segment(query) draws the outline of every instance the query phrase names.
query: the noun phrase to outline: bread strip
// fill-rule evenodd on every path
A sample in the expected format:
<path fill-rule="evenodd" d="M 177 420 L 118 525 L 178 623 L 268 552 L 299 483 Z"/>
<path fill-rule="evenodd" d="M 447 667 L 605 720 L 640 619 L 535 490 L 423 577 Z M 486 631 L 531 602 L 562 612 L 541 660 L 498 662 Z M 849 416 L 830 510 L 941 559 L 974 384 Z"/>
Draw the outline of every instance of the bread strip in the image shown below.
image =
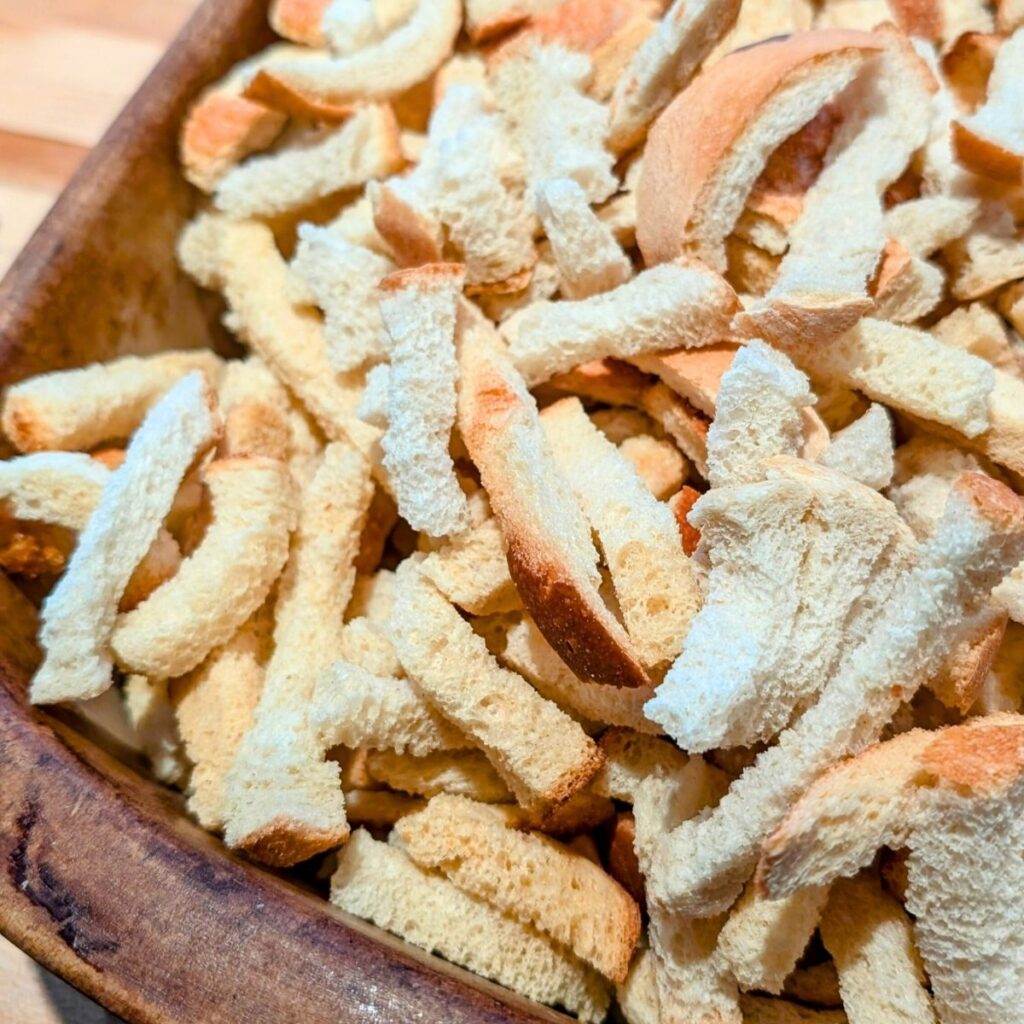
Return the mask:
<path fill-rule="evenodd" d="M 582 363 L 611 356 L 629 358 L 646 352 L 682 347 L 701 347 L 729 336 L 729 319 L 736 308 L 736 297 L 724 279 L 699 264 L 680 260 L 645 271 L 613 291 L 576 302 L 539 302 L 511 318 L 503 327 L 514 363 L 531 386 Z"/>
<path fill-rule="evenodd" d="M 575 722 L 537 694 L 523 679 L 497 665 L 482 640 L 415 566 L 404 562 L 399 568 L 393 619 L 394 644 L 407 674 L 449 720 L 461 727 L 486 753 L 521 802 L 531 804 L 561 801 L 587 784 L 601 763 L 600 753 Z"/>
<path fill-rule="evenodd" d="M 791 973 L 813 937 L 829 894 L 828 887 L 803 889 L 782 900 L 771 900 L 759 893 L 750 882 L 729 915 L 719 935 L 718 950 L 743 991 L 755 990 L 778 994 L 782 991 L 784 981 Z"/>
<path fill-rule="evenodd" d="M 708 473 L 707 458 L 707 436 L 709 428 L 709 420 L 685 400 L 679 397 L 666 385 L 660 383 L 651 387 L 643 394 L 642 407 L 676 444 L 692 462 L 700 475 L 706 479 Z"/>
<path fill-rule="evenodd" d="M 313 725 L 309 706 L 318 677 L 339 657 L 344 613 L 353 589 L 360 532 L 373 492 L 369 465 L 356 449 L 339 442 L 326 447 L 321 465 L 303 495 L 289 563 L 279 584 L 275 609 L 274 648 L 253 725 L 240 745 L 226 783 L 226 843 L 262 862 L 278 866 L 289 866 L 346 840 L 348 832 L 337 764 L 323 760 L 326 747 Z"/>
<path fill-rule="evenodd" d="M 608 1005 L 608 993 L 599 976 L 567 951 L 556 947 L 532 927 L 524 925 L 463 892 L 444 877 L 419 869 L 401 850 L 374 840 L 360 829 L 340 853 L 338 869 L 332 879 L 331 901 L 339 909 L 371 921 L 430 953 L 435 952 L 485 978 L 491 979 L 539 1002 L 564 1006 L 582 1021 L 602 1022 Z"/>
<path fill-rule="evenodd" d="M 93 513 L 111 474 L 106 466 L 85 453 L 42 452 L 0 462 L 0 502 L 7 503 L 14 518 L 55 524 L 75 531 L 82 531 Z"/>
<path fill-rule="evenodd" d="M 450 794 L 484 803 L 510 803 L 513 799 L 508 788 L 483 754 L 476 750 L 448 751 L 436 751 L 417 757 L 388 750 L 371 750 L 368 756 L 367 765 L 370 775 L 377 781 L 391 788 L 419 796 L 432 797 L 442 794 Z"/>
<path fill-rule="evenodd" d="M 169 694 L 186 754 L 193 767 L 188 781 L 188 808 L 203 828 L 218 832 L 224 825 L 225 781 L 242 738 L 252 726 L 253 716 L 263 687 L 265 663 L 268 657 L 272 625 L 270 604 L 264 604 L 224 646 L 216 649 L 196 670 L 169 683 Z"/>
<path fill-rule="evenodd" d="M 870 1024 L 882 1020 L 893 1020 L 905 1024 L 935 1024 L 937 1019 L 927 989 L 923 970 L 914 943 L 911 922 L 899 902 L 885 891 L 874 873 L 863 873 L 855 878 L 839 880 L 833 885 L 821 924 L 822 941 L 836 962 L 843 1004 L 851 1024 Z"/>
<path fill-rule="evenodd" d="M 659 733 L 661 728 L 644 717 L 643 707 L 653 693 L 653 687 L 624 688 L 580 680 L 558 656 L 532 621 L 525 617 L 508 631 L 505 646 L 500 655 L 502 661 L 529 681 L 544 698 L 555 703 L 570 715 L 588 726 L 612 725 L 625 727 L 647 733 Z"/>
<path fill-rule="evenodd" d="M 420 0 L 414 12 L 404 24 L 376 43 L 349 55 L 321 62 L 287 60 L 275 61 L 260 71 L 246 94 L 274 106 L 287 105 L 293 97 L 318 105 L 344 105 L 359 101 L 388 99 L 427 79 L 451 53 L 462 22 L 461 0 Z"/>
<path fill-rule="evenodd" d="M 396 825 L 396 835 L 406 853 L 423 868 L 439 870 L 464 892 L 483 900 L 522 923 L 538 928 L 613 981 L 624 981 L 640 929 L 640 911 L 632 899 L 602 868 L 549 838 L 510 829 L 503 813 L 497 809 L 456 796 L 439 796 L 432 799 L 424 811 L 404 818 Z"/>
<path fill-rule="evenodd" d="M 616 685 L 643 686 L 649 681 L 625 630 L 611 614 L 597 590 L 601 581 L 588 525 L 546 442 L 533 397 L 502 351 L 490 325 L 467 317 L 462 329 L 460 361 L 459 427 L 503 531 L 511 574 L 523 602 L 544 635 L 571 669 L 583 678 Z"/>
<path fill-rule="evenodd" d="M 292 443 L 292 432 L 290 420 L 291 400 L 283 387 L 258 357 L 251 357 L 243 361 L 233 360 L 226 365 L 218 394 L 219 405 L 225 421 L 224 432 L 218 450 L 219 456 L 227 458 L 256 456 L 285 462 L 289 459 Z"/>
<path fill-rule="evenodd" d="M 623 728 L 611 728 L 602 734 L 599 744 L 606 760 L 590 786 L 594 792 L 630 804 L 634 803 L 641 784 L 650 776 L 663 775 L 676 776 L 686 767 L 689 758 L 669 741 Z"/>
<path fill-rule="evenodd" d="M 36 452 L 48 450 L 88 450 L 109 442 L 127 440 L 140 425 L 151 407 L 187 374 L 201 370 L 211 387 L 217 385 L 223 363 L 214 353 L 207 351 L 173 351 L 146 357 L 127 356 L 107 363 L 38 375 L 13 385 L 4 393 L 1 423 L 8 440 L 21 452 Z"/>
<path fill-rule="evenodd" d="M 701 603 L 701 595 L 694 572 L 678 541 L 678 534 L 670 509 L 653 497 L 624 457 L 591 422 L 577 398 L 565 398 L 545 409 L 540 420 L 557 464 L 569 482 L 601 545 L 627 630 L 639 658 L 650 669 L 677 657 L 690 623 Z"/>
<path fill-rule="evenodd" d="M 790 803 L 821 770 L 837 758 L 863 748 L 875 740 L 902 700 L 908 699 L 935 670 L 948 651 L 954 626 L 987 598 L 995 582 L 1024 555 L 1024 512 L 1019 499 L 1004 487 L 982 476 L 967 474 L 956 483 L 937 533 L 921 550 L 918 564 L 903 575 L 864 642 L 843 659 L 816 703 L 742 774 L 714 813 L 697 823 L 684 823 L 659 848 L 648 894 L 669 906 L 704 914 L 716 913 L 731 902 L 756 861 L 760 843 L 779 825 Z"/>
<path fill-rule="evenodd" d="M 717 398 L 723 376 L 732 364 L 739 347 L 733 343 L 723 342 L 696 348 L 643 354 L 633 357 L 630 362 L 646 373 L 656 375 L 669 387 L 700 412 L 710 417 L 715 415 Z"/>
<path fill-rule="evenodd" d="M 735 23 L 741 8 L 740 0 L 677 0 L 667 10 L 653 35 L 644 42 L 617 83 L 611 102 L 609 145 L 617 153 L 625 152 L 643 140 L 648 127 L 697 72 L 704 59 Z"/>
<path fill-rule="evenodd" d="M 388 425 L 382 440 L 383 464 L 393 488 L 401 516 L 414 528 L 436 537 L 459 533 L 469 526 L 468 505 L 455 475 L 449 447 L 456 416 L 456 385 L 458 374 L 455 348 L 456 316 L 464 278 L 463 268 L 452 264 L 437 264 L 388 276 L 381 286 L 380 310 L 391 367 L 388 385 Z"/>
<path fill-rule="evenodd" d="M 66 572 L 44 603 L 39 637 L 46 656 L 33 679 L 29 696 L 35 704 L 96 697 L 110 686 L 112 663 L 109 642 L 115 624 L 118 605 L 132 575 L 156 537 L 182 480 L 195 459 L 215 443 L 219 427 L 213 394 L 201 373 L 190 373 L 173 386 L 153 407 L 128 447 L 124 463 L 109 479 L 94 513 L 83 530 Z"/>
<path fill-rule="evenodd" d="M 322 325 L 313 313 L 296 308 L 288 298 L 288 266 L 280 255 L 270 227 L 256 221 L 222 221 L 218 226 L 220 237 L 219 252 L 225 297 L 230 308 L 233 326 L 282 382 L 304 403 L 323 431 L 332 440 L 348 439 L 365 453 L 370 451 L 380 435 L 379 431 L 356 418 L 355 412 L 362 389 L 362 380 L 355 374 L 336 374 L 328 361 Z"/>
<path fill-rule="evenodd" d="M 263 602 L 287 561 L 289 537 L 295 523 L 297 501 L 286 466 L 277 460 L 255 457 L 215 461 L 204 473 L 212 504 L 212 521 L 199 547 L 183 562 L 176 575 L 116 623 L 109 643 L 116 659 L 125 669 L 155 678 L 178 677 L 196 667 L 215 648 L 227 642 Z"/>
<path fill-rule="evenodd" d="M 1024 133 L 1019 124 L 1019 69 L 1024 57 L 1024 31 L 1018 29 L 999 48 L 989 82 L 985 103 L 971 116 L 952 122 L 952 142 L 957 159 L 969 170 L 1002 182 L 1019 185 L 1024 177 Z"/>

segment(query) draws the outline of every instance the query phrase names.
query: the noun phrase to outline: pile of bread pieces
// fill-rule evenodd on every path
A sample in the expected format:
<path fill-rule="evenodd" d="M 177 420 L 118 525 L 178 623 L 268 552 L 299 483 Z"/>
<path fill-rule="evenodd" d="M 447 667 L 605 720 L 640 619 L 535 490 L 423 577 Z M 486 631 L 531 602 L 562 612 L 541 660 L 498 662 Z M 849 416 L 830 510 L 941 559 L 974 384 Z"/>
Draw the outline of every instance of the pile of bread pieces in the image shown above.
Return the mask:
<path fill-rule="evenodd" d="M 248 351 L 228 360 L 182 336 L 171 351 L 42 375 L 11 386 L 2 398 L 2 428 L 18 455 L 0 464 L 0 566 L 43 602 L 34 703 L 119 699 L 159 778 L 183 789 L 197 822 L 255 860 L 284 867 L 322 856 L 334 905 L 483 976 L 590 1022 L 616 1010 L 629 1024 L 780 1022 L 1002 1024 L 1024 1018 L 1024 422 L 1024 2 L 1001 0 L 276 0 L 269 15 L 280 41 L 205 89 L 182 126 L 181 161 L 200 198 L 177 249 L 183 271 L 224 298 L 223 322 Z"/>

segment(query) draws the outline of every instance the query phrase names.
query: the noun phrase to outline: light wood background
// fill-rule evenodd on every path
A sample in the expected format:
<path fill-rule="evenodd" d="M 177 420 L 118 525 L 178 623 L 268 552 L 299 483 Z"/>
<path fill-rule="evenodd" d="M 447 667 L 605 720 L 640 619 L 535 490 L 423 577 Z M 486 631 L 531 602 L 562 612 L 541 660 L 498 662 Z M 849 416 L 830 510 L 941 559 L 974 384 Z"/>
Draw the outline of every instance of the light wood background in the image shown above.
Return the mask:
<path fill-rule="evenodd" d="M 192 11 L 199 0 L 0 0 L 0 276 L 7 269 L 87 152 L 128 99 Z M 116 1019 L 45 971 L 0 936 L 0 1022 L 12 1024 L 114 1024 Z"/>

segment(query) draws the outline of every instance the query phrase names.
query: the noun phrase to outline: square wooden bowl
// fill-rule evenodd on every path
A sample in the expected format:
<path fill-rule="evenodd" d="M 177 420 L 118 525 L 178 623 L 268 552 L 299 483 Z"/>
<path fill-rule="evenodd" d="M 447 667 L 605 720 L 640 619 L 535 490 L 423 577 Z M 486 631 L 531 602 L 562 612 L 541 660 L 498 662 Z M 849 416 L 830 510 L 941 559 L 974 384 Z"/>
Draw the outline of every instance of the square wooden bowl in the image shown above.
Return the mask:
<path fill-rule="evenodd" d="M 38 660 L 35 607 L 0 573 L 0 931 L 48 968 L 133 1024 L 338 1024 L 342 1022 L 495 1022 L 557 1021 L 566 1019 L 335 912 L 321 897 L 232 855 L 186 817 L 181 801 L 87 737 L 67 712 L 28 706 L 26 685 Z M 217 302 L 197 291 L 175 266 L 174 241 L 197 199 L 177 169 L 176 134 L 187 105 L 202 87 L 269 41 L 265 0 L 207 0 L 75 177 L 0 286 L 0 388 L 34 373 L 163 348 L 211 345 L 225 352 L 232 345 L 219 326 Z"/>

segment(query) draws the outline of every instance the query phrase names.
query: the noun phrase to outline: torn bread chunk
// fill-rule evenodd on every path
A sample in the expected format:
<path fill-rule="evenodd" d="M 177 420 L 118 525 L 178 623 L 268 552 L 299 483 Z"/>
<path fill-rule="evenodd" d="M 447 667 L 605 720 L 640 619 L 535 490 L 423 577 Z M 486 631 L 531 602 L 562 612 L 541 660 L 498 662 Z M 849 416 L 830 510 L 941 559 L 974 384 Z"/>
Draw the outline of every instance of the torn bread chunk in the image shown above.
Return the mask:
<path fill-rule="evenodd" d="M 438 538 L 461 532 L 470 525 L 467 501 L 459 485 L 449 451 L 452 430 L 456 419 L 456 383 L 458 375 L 455 344 L 457 310 L 464 280 L 463 267 L 451 264 L 437 264 L 392 274 L 381 285 L 380 311 L 390 363 L 388 390 L 388 424 L 382 440 L 383 460 L 402 517 L 414 528 Z"/>
<path fill-rule="evenodd" d="M 903 1024 L 934 1024 L 937 1020 L 914 941 L 911 921 L 898 900 L 883 889 L 877 876 L 869 870 L 852 879 L 837 880 L 832 886 L 821 924 L 823 942 L 835 961 L 842 1000 L 851 1024 L 861 1024 L 895 1018 Z"/>
<path fill-rule="evenodd" d="M 167 680 L 150 680 L 140 675 L 128 675 L 125 680 L 122 691 L 123 708 L 135 741 L 145 755 L 155 778 L 168 785 L 181 785 L 188 777 L 189 765 L 182 747 L 182 740 L 168 694 Z"/>
<path fill-rule="evenodd" d="M 691 620 L 702 603 L 696 576 L 678 541 L 678 533 L 670 510 L 649 493 L 635 470 L 589 419 L 577 398 L 565 398 L 547 407 L 540 416 L 545 435 L 557 465 L 566 477 L 599 541 L 611 578 L 622 617 L 638 657 L 649 669 L 668 663 L 678 655 Z"/>
<path fill-rule="evenodd" d="M 1003 640 L 1008 621 L 1008 612 L 1001 604 L 997 588 L 993 592 L 993 601 L 965 619 L 959 626 L 953 647 L 939 671 L 928 683 L 929 690 L 947 707 L 956 709 L 965 715 L 975 703 Z"/>
<path fill-rule="evenodd" d="M 599 727 L 605 725 L 622 726 L 648 733 L 660 733 L 660 727 L 645 718 L 643 707 L 653 694 L 653 687 L 622 688 L 579 679 L 560 658 L 531 619 L 525 616 L 508 630 L 500 659 L 516 672 L 526 678 L 545 699 L 553 702 L 573 717 L 588 726 Z"/>
<path fill-rule="evenodd" d="M 872 491 L 836 473 L 793 458 L 779 458 L 766 463 L 766 481 L 710 490 L 692 508 L 688 520 L 701 531 L 701 543 L 711 564 L 705 604 L 695 618 L 681 654 L 644 710 L 687 750 L 701 751 L 767 740 L 787 724 L 794 712 L 811 704 L 846 653 L 862 639 L 914 556 L 915 541 L 893 506 Z"/>
<path fill-rule="evenodd" d="M 981 717 L 936 732 L 914 731 L 867 750 L 823 774 L 797 802 L 768 843 L 758 874 L 771 891 L 790 890 L 812 878 L 828 880 L 870 862 L 879 843 L 909 847 L 907 909 L 914 917 L 914 935 L 930 981 L 938 1019 L 963 1024 L 978 1020 L 1009 1023 L 1019 1014 L 1008 980 L 1019 972 L 1021 959 L 1019 907 L 1006 903 L 1000 887 L 1015 884 L 1021 868 L 1011 852 L 1020 845 L 1020 775 L 1024 762 L 1024 718 L 1006 714 Z M 851 800 L 856 799 L 858 819 L 869 805 L 879 827 L 850 829 Z"/>
<path fill-rule="evenodd" d="M 612 981 L 623 982 L 640 930 L 640 914 L 636 903 L 601 867 L 548 837 L 511 828 L 502 810 L 459 797 L 443 795 L 433 798 L 422 812 L 405 817 L 396 825 L 396 835 L 402 849 L 423 868 L 438 870 L 463 891 L 486 902 L 524 924 L 535 926 Z"/>
<path fill-rule="evenodd" d="M 632 280 L 611 291 L 575 302 L 543 302 L 534 304 L 508 320 L 503 327 L 512 360 L 531 386 L 583 363 L 608 357 L 628 358 L 648 352 L 681 347 L 700 347 L 729 337 L 729 321 L 738 304 L 734 293 L 724 279 L 700 264 L 682 259 L 644 271 Z"/>
<path fill-rule="evenodd" d="M 564 1007 L 583 1021 L 597 1023 L 603 1020 L 609 1003 L 608 990 L 598 974 L 564 949 L 556 946 L 533 927 L 524 925 L 486 903 L 463 892 L 444 877 L 419 868 L 399 848 L 374 840 L 367 832 L 359 830 L 339 855 L 338 868 L 332 879 L 331 902 L 341 910 L 370 921 L 416 945 L 537 1001 Z"/>
<path fill-rule="evenodd" d="M 287 467 L 278 460 L 254 457 L 216 460 L 202 474 L 211 498 L 211 521 L 198 548 L 183 561 L 175 576 L 116 622 L 109 643 L 119 666 L 154 679 L 179 677 L 199 665 L 213 649 L 226 643 L 263 603 L 288 558 L 290 534 L 295 525 L 297 501 Z"/>
<path fill-rule="evenodd" d="M 471 740 L 439 713 L 409 680 L 384 677 L 346 660 L 338 660 L 321 674 L 315 685 L 309 709 L 309 719 L 325 750 L 342 744 L 349 749 L 365 747 L 377 750 L 390 750 L 415 757 L 423 757 L 437 751 L 465 749 L 473 745 Z"/>
<path fill-rule="evenodd" d="M 689 758 L 670 742 L 661 738 L 622 728 L 612 728 L 602 734 L 599 744 L 606 760 L 590 786 L 597 793 L 625 803 L 634 804 L 640 786 L 647 777 L 662 775 L 675 775 L 687 766 Z"/>
<path fill-rule="evenodd" d="M 544 635 L 573 671 L 587 680 L 634 687 L 648 685 L 648 676 L 625 629 L 611 613 L 599 592 L 601 579 L 590 527 L 548 445 L 533 397 L 500 346 L 500 340 L 487 322 L 467 317 L 461 332 L 459 414 L 460 433 L 479 472 L 504 536 L 510 571 L 520 597 Z"/>
<path fill-rule="evenodd" d="M 271 607 L 265 604 L 250 617 L 227 643 L 213 652 L 193 672 L 169 682 L 169 696 L 178 725 L 185 753 L 192 765 L 187 788 L 189 810 L 205 829 L 220 830 L 224 824 L 224 792 L 225 780 L 239 745 L 252 725 L 253 717 L 262 689 L 272 630 Z"/>
<path fill-rule="evenodd" d="M 633 275 L 632 264 L 610 230 L 594 213 L 581 186 L 572 179 L 555 179 L 540 183 L 535 190 L 537 211 L 558 265 L 562 296 L 573 301 L 611 290 L 626 282 Z"/>
<path fill-rule="evenodd" d="M 167 352 L 145 357 L 127 356 L 107 363 L 43 374 L 13 385 L 4 392 L 0 423 L 8 439 L 20 452 L 37 452 L 51 450 L 89 450 L 105 443 L 127 440 L 139 426 L 152 406 L 186 375 L 196 371 L 202 372 L 210 386 L 216 387 L 224 364 L 213 352 L 199 350 Z"/>
<path fill-rule="evenodd" d="M 499 666 L 487 650 L 485 643 L 417 567 L 407 560 L 399 567 L 392 621 L 394 644 L 408 676 L 438 709 L 486 753 L 519 800 L 528 806 L 562 801 L 584 787 L 602 763 L 597 747 L 574 721 L 541 696 L 522 678 Z"/>
<path fill-rule="evenodd" d="M 15 519 L 50 523 L 76 531 L 83 530 L 95 509 L 112 472 L 104 465 L 86 453 L 57 451 L 37 453 L 0 462 L 0 503 L 6 503 Z"/>
<path fill-rule="evenodd" d="M 770 348 L 762 342 L 754 341 L 738 350 L 721 378 L 716 400 L 714 417 L 707 436 L 708 480 L 713 488 L 753 482 L 764 477 L 764 460 L 779 455 L 800 455 L 804 441 L 804 410 L 813 405 L 815 398 L 808 380 L 785 355 Z"/>
<path fill-rule="evenodd" d="M 398 136 L 398 126 L 390 106 L 370 104 L 361 108 L 340 127 L 330 129 L 323 137 L 314 136 L 307 144 L 281 150 L 270 155 L 255 157 L 227 174 L 218 185 L 214 197 L 216 207 L 236 218 L 256 216 L 271 217 L 304 207 L 324 198 L 363 185 L 371 179 L 384 178 L 400 169 L 403 162 Z"/>
<path fill-rule="evenodd" d="M 723 376 L 730 367 L 740 347 L 730 342 L 722 342 L 690 349 L 684 348 L 671 351 L 648 353 L 632 357 L 631 363 L 646 373 L 654 374 L 684 399 L 702 413 L 713 418 L 715 414 L 717 398 Z"/>
<path fill-rule="evenodd" d="M 972 230 L 946 247 L 944 254 L 951 267 L 950 290 L 954 298 L 963 301 L 988 295 L 997 289 L 1024 276 L 1024 242 L 1018 236 L 1017 228 L 1011 211 L 1001 205 L 988 204 L 982 207 L 977 221 Z"/>
<path fill-rule="evenodd" d="M 357 418 L 356 413 L 364 382 L 359 374 L 336 374 L 329 362 L 323 328 L 316 313 L 296 307 L 289 299 L 289 268 L 278 249 L 271 228 L 257 221 L 221 221 L 219 251 L 224 294 L 229 306 L 232 325 L 272 371 L 301 401 L 331 440 L 348 439 L 364 452 L 369 452 L 380 437 L 380 431 Z"/>
<path fill-rule="evenodd" d="M 512 794 L 483 753 L 475 750 L 437 751 L 418 757 L 387 750 L 370 750 L 367 759 L 367 767 L 372 779 L 393 789 L 428 798 L 444 793 L 483 803 L 509 803 L 513 801 Z"/>
<path fill-rule="evenodd" d="M 274 648 L 252 728 L 244 735 L 225 783 L 225 843 L 263 863 L 287 867 L 342 842 L 349 836 L 337 763 L 323 760 L 326 749 L 312 722 L 309 706 L 318 677 L 339 657 L 344 613 L 353 589 L 360 534 L 373 492 L 368 461 L 352 446 L 337 441 L 327 447 L 315 475 L 303 494 L 289 562 L 279 583 L 275 609 Z"/>
<path fill-rule="evenodd" d="M 498 109 L 505 121 L 512 138 L 526 158 L 528 188 L 532 191 L 542 182 L 554 179 L 573 179 L 581 186 L 590 203 L 603 202 L 615 192 L 618 182 L 613 170 L 614 158 L 605 145 L 608 128 L 608 108 L 585 95 L 584 90 L 591 73 L 591 62 L 587 56 L 556 45 L 547 46 L 532 42 L 501 58 L 491 71 L 490 82 Z"/>
<path fill-rule="evenodd" d="M 701 75 L 671 105 L 654 126 L 647 146 L 637 194 L 637 239 L 648 265 L 674 259 L 683 252 L 694 255 L 721 272 L 726 269 L 725 242 L 739 219 L 750 192 L 776 148 L 815 117 L 824 105 L 836 97 L 853 79 L 882 44 L 879 38 L 862 32 L 800 33 L 747 48 L 728 56 Z M 707 118 L 714 118 L 716 133 L 705 132 Z"/>
<path fill-rule="evenodd" d="M 970 231 L 978 214 L 978 201 L 967 196 L 940 194 L 925 195 L 898 204 L 887 211 L 885 217 L 886 229 L 891 239 L 898 240 L 907 251 L 918 257 L 930 256 Z"/>
<path fill-rule="evenodd" d="M 942 342 L 952 347 L 961 349 L 986 360 L 996 368 L 1017 376 L 1021 376 L 1022 364 L 1002 318 L 983 302 L 974 302 L 969 305 L 958 307 L 931 327 L 931 333 Z"/>
<path fill-rule="evenodd" d="M 1020 185 L 1024 179 L 1024 130 L 1019 123 L 1020 88 L 1019 69 L 1024 57 L 1024 32 L 1019 27 L 999 48 L 988 84 L 987 96 L 983 105 L 969 117 L 954 121 L 952 127 L 952 139 L 954 151 L 959 162 L 975 173 L 1013 185 Z"/>
<path fill-rule="evenodd" d="M 822 465 L 841 473 L 875 490 L 881 491 L 888 487 L 892 480 L 894 471 L 893 431 L 891 417 L 885 407 L 873 402 L 867 412 L 851 424 L 833 435 L 830 444 L 820 458 Z"/>
<path fill-rule="evenodd" d="M 940 305 L 946 293 L 946 275 L 941 267 L 910 252 L 902 242 L 890 239 L 886 244 L 869 289 L 874 299 L 874 316 L 898 323 L 913 323 L 928 315 Z"/>
<path fill-rule="evenodd" d="M 291 401 L 285 389 L 257 356 L 251 356 L 245 360 L 233 360 L 226 364 L 218 394 L 218 402 L 224 421 L 224 430 L 218 449 L 219 458 L 265 458 L 286 462 L 289 457 L 292 441 L 292 429 L 290 421 Z"/>
<path fill-rule="evenodd" d="M 327 357 L 332 367 L 339 372 L 349 372 L 370 363 L 378 363 L 386 357 L 386 350 L 382 340 L 383 326 L 380 315 L 377 290 L 381 281 L 396 268 L 391 261 L 369 249 L 352 244 L 328 229 L 302 223 L 299 228 L 299 240 L 290 268 L 301 281 L 315 303 L 324 313 Z"/>
<path fill-rule="evenodd" d="M 684 912 L 714 914 L 730 904 L 755 865 L 761 843 L 780 825 L 792 800 L 829 764 L 874 742 L 901 702 L 912 696 L 948 653 L 953 626 L 987 599 L 993 586 L 1024 555 L 1024 511 L 1019 498 L 1002 485 L 982 476 L 964 474 L 954 488 L 937 531 L 921 550 L 916 565 L 901 575 L 866 636 L 837 666 L 816 703 L 742 774 L 710 816 L 677 828 L 658 849 L 648 896 Z"/>
<path fill-rule="evenodd" d="M 656 958 L 654 952 L 648 947 L 639 949 L 631 965 L 626 981 L 622 984 L 616 986 L 616 998 L 619 1009 L 627 1024 L 660 1024 L 661 1019 L 656 977 Z"/>
<path fill-rule="evenodd" d="M 664 431 L 691 461 L 699 474 L 706 479 L 708 474 L 707 455 L 707 436 L 709 429 L 709 420 L 688 402 L 677 395 L 666 384 L 658 383 L 644 393 L 641 404 L 644 410 Z"/>
<path fill-rule="evenodd" d="M 719 935 L 718 950 L 743 991 L 761 991 L 778 994 L 812 939 L 829 895 L 828 887 L 803 889 L 783 899 L 773 900 L 758 892 L 753 883 L 748 883 L 743 894 L 732 909 Z"/>
<path fill-rule="evenodd" d="M 733 26 L 740 12 L 741 0 L 675 0 L 664 14 L 655 31 L 640 47 L 618 81 L 610 105 L 609 146 L 617 153 L 626 152 L 643 140 L 648 127 L 690 81 L 713 48 Z"/>
<path fill-rule="evenodd" d="M 308 104 L 341 106 L 355 102 L 393 97 L 425 80 L 450 56 L 462 22 L 462 0 L 419 0 L 415 10 L 406 22 L 378 42 L 350 54 L 319 62 L 288 60 L 274 61 L 260 71 L 247 90 L 247 95 L 273 106 L 286 106 L 296 98 Z"/>
<path fill-rule="evenodd" d="M 31 683 L 30 697 L 34 704 L 95 697 L 111 686 L 112 658 L 109 646 L 119 603 L 133 573 L 153 543 L 184 476 L 197 459 L 215 444 L 220 427 L 213 394 L 202 373 L 190 373 L 178 381 L 151 409 L 129 445 L 123 465 L 112 475 L 94 512 L 82 532 L 64 575 L 44 603 L 41 617 L 40 642 L 46 654 Z"/>
<path fill-rule="evenodd" d="M 677 492 L 689 476 L 689 463 L 672 441 L 649 434 L 639 434 L 625 439 L 618 444 L 619 452 L 631 463 L 645 485 L 657 500 L 664 501 Z"/>
<path fill-rule="evenodd" d="M 932 93 L 937 87 L 928 67 L 903 37 L 890 33 L 884 49 L 837 102 L 844 117 L 834 137 L 826 165 L 805 196 L 803 212 L 790 232 L 789 248 L 780 265 L 778 277 L 770 291 L 741 314 L 736 325 L 746 335 L 776 341 L 783 339 L 822 340 L 840 335 L 873 308 L 866 288 L 886 242 L 882 197 L 886 189 L 904 170 L 914 152 L 926 141 Z M 848 230 L 836 233 L 837 219 L 850 226 Z"/>

